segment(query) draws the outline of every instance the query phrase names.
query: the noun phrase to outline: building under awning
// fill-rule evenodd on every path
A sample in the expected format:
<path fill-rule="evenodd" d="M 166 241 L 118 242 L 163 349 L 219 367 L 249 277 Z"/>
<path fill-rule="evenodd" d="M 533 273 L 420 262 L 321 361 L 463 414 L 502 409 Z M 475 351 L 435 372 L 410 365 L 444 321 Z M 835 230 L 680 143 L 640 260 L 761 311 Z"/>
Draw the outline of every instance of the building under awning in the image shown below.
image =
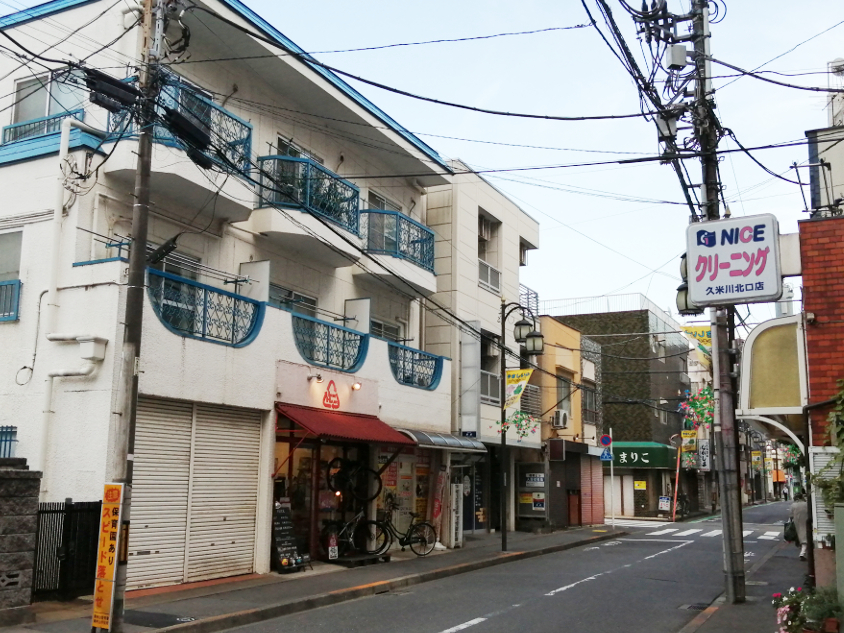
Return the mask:
<path fill-rule="evenodd" d="M 415 441 L 420 447 L 431 448 L 457 452 L 486 453 L 487 449 L 483 443 L 475 439 L 424 431 L 403 429 L 397 429 L 399 431 Z"/>

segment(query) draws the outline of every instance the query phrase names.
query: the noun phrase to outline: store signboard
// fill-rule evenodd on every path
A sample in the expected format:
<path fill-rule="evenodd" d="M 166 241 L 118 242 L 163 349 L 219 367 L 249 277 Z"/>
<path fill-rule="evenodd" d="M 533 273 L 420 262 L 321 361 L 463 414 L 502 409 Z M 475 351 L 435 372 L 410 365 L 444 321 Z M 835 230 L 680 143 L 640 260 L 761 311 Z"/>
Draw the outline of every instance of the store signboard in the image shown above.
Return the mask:
<path fill-rule="evenodd" d="M 697 430 L 681 430 L 682 446 L 682 452 L 695 452 L 697 447 L 696 448 L 696 444 Z"/>
<path fill-rule="evenodd" d="M 667 496 L 660 496 L 659 498 L 658 511 L 669 511 L 671 508 L 671 497 Z"/>
<path fill-rule="evenodd" d="M 711 471 L 711 464 L 710 439 L 701 439 L 698 443 L 698 470 L 705 472 Z"/>
<path fill-rule="evenodd" d="M 506 370 L 506 397 L 504 407 L 506 409 L 513 407 L 518 407 L 521 397 L 533 371 L 533 369 Z"/>
<path fill-rule="evenodd" d="M 105 484 L 101 514 L 97 559 L 95 571 L 95 581 L 93 605 L 92 628 L 110 630 L 112 622 L 112 614 L 114 598 L 114 586 L 121 543 L 121 505 L 123 493 L 123 484 L 115 483 Z"/>
<path fill-rule="evenodd" d="M 694 222 L 687 228 L 687 256 L 689 299 L 694 305 L 701 307 L 772 301 L 780 298 L 782 291 L 778 222 L 773 213 L 707 222 Z"/>
<path fill-rule="evenodd" d="M 647 481 L 645 480 L 638 480 L 634 481 L 634 490 L 647 490 Z"/>

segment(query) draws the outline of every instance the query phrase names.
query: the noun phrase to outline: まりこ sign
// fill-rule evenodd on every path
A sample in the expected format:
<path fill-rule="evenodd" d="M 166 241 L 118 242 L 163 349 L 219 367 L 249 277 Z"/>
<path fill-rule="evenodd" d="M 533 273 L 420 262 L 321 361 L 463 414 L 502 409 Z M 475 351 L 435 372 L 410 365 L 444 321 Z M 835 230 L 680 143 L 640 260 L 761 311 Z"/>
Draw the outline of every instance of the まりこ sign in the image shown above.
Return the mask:
<path fill-rule="evenodd" d="M 733 219 L 692 223 L 687 230 L 687 255 L 689 300 L 699 307 L 770 301 L 778 299 L 782 293 L 782 280 L 780 268 L 778 221 L 772 213 Z"/>

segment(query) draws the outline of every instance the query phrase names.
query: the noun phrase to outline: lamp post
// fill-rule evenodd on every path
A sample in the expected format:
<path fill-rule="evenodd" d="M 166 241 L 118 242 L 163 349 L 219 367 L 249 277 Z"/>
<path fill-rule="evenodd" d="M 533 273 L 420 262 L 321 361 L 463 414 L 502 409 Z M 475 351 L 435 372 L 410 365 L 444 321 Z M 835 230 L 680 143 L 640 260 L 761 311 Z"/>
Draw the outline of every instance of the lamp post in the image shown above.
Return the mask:
<path fill-rule="evenodd" d="M 507 430 L 505 405 L 506 401 L 506 320 L 516 310 L 520 311 L 522 318 L 514 325 L 514 335 L 516 342 L 524 346 L 527 354 L 531 356 L 542 355 L 544 345 L 544 337 L 536 328 L 536 318 L 532 311 L 517 302 L 506 302 L 502 299 L 500 318 L 501 318 L 500 401 L 500 431 L 501 435 L 500 448 L 501 490 L 500 499 L 501 543 L 502 551 L 507 551 L 507 508 L 508 504 L 507 483 L 507 471 L 509 467 L 508 453 L 506 441 Z M 530 322 L 525 317 L 526 313 L 532 318 Z"/>

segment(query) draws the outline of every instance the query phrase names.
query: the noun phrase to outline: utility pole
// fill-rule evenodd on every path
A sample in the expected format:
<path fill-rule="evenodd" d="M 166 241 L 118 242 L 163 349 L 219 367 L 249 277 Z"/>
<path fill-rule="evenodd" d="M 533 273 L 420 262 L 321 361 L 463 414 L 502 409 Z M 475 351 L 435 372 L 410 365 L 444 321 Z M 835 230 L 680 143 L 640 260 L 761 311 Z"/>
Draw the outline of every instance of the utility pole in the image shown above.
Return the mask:
<path fill-rule="evenodd" d="M 138 87 L 142 93 L 138 125 L 138 159 L 135 184 L 132 229 L 132 242 L 129 264 L 124 323 L 124 336 L 115 429 L 116 441 L 110 466 L 115 482 L 125 484 L 122 508 L 121 552 L 128 552 L 128 546 L 132 491 L 134 450 L 146 267 L 148 212 L 149 208 L 154 104 L 157 90 L 156 64 L 160 57 L 163 28 L 163 0 L 144 0 L 141 40 L 141 62 Z M 114 591 L 114 602 L 111 631 L 115 633 L 124 633 L 124 610 L 127 570 L 127 560 L 122 556 L 118 563 Z"/>
<path fill-rule="evenodd" d="M 719 470 L 726 590 L 727 600 L 731 603 L 742 603 L 746 599 L 741 505 L 738 478 L 737 449 L 738 440 L 735 419 L 734 393 L 730 372 L 732 363 L 730 355 L 732 340 L 729 334 L 733 328 L 728 326 L 728 320 L 733 318 L 733 309 L 710 308 L 713 352 L 713 389 L 715 397 L 714 428 L 716 447 L 716 464 Z M 709 12 L 707 0 L 693 0 L 693 31 L 694 57 L 697 75 L 694 110 L 695 133 L 700 145 L 702 171 L 701 198 L 701 213 L 707 222 L 720 220 L 719 201 L 720 186 L 717 167 L 718 163 L 717 152 L 719 136 L 711 83 Z"/>

